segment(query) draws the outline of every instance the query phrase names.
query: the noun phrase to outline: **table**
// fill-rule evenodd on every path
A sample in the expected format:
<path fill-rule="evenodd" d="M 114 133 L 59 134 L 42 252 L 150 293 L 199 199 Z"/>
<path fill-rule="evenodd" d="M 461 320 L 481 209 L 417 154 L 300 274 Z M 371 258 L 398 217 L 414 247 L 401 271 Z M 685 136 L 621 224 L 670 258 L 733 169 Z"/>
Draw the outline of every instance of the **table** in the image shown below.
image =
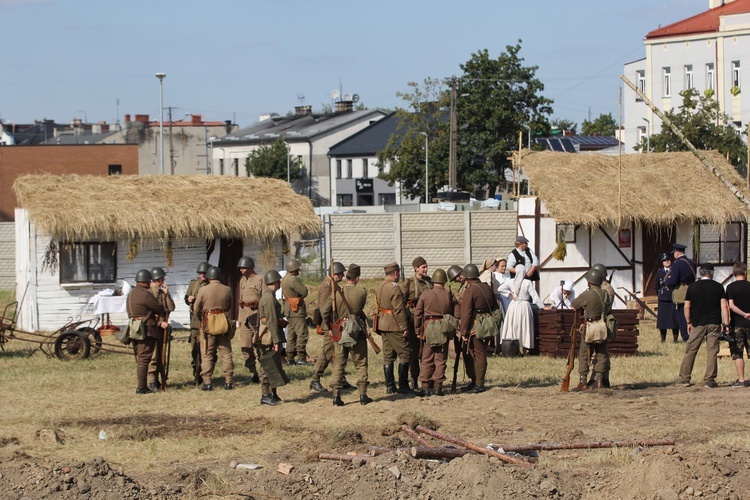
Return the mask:
<path fill-rule="evenodd" d="M 101 321 L 103 329 L 101 331 L 103 336 L 109 334 L 111 335 L 117 328 L 112 326 L 109 315 L 112 313 L 126 313 L 127 309 L 126 304 L 127 296 L 117 296 L 95 295 L 89 299 L 88 303 L 92 305 L 94 315 L 101 315 Z"/>

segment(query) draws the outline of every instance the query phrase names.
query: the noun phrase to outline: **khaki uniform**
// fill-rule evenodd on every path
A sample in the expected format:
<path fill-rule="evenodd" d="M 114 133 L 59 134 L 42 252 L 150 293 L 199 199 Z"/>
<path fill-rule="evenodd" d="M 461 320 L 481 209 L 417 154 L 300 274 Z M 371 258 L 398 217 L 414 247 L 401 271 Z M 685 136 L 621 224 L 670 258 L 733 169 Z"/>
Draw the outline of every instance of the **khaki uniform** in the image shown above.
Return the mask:
<path fill-rule="evenodd" d="M 256 373 L 256 360 L 253 345 L 253 341 L 259 325 L 259 319 L 258 312 L 259 302 L 264 288 L 262 277 L 258 274 L 253 273 L 249 277 L 241 276 L 239 284 L 239 299 L 240 301 L 238 313 L 239 335 L 240 345 L 245 367 L 252 373 Z"/>
<path fill-rule="evenodd" d="M 169 323 L 169 315 L 175 308 L 175 304 L 170 294 L 159 288 L 158 284 L 152 283 L 150 287 L 150 291 L 164 308 L 167 313 L 162 317 L 157 318 L 157 322 L 165 321 Z M 148 383 L 156 383 L 161 367 L 162 352 L 164 344 L 162 336 L 162 342 L 158 342 L 155 347 L 149 366 L 148 375 Z M 167 334 L 162 328 L 162 335 Z"/>
<path fill-rule="evenodd" d="M 459 304 L 451 292 L 443 288 L 433 288 L 422 293 L 414 310 L 414 328 L 419 337 L 424 340 L 424 329 L 428 322 L 441 320 L 446 313 L 459 318 Z M 424 384 L 433 381 L 438 389 L 446 379 L 445 375 L 448 355 L 448 346 L 450 341 L 448 340 L 441 346 L 431 346 L 427 343 L 423 343 L 419 381 Z"/>
<path fill-rule="evenodd" d="M 463 295 L 465 291 L 465 282 L 462 283 L 452 282 L 447 287 L 446 285 L 446 289 L 449 289 L 460 305 L 462 301 Z"/>
<path fill-rule="evenodd" d="M 147 334 L 145 340 L 132 340 L 137 366 L 137 388 L 142 389 L 147 388 L 147 379 L 149 364 L 153 354 L 156 344 L 161 341 L 162 333 L 157 324 L 157 317 L 166 315 L 166 310 L 149 290 L 149 287 L 138 283 L 131 291 L 127 298 L 127 309 L 129 318 L 149 318 L 146 322 Z"/>
<path fill-rule="evenodd" d="M 308 340 L 307 313 L 304 299 L 308 293 L 307 287 L 302 282 L 298 276 L 288 273 L 281 279 L 281 286 L 285 298 L 300 298 L 299 307 L 298 312 L 290 312 L 288 300 L 284 310 L 288 313 L 288 318 L 289 324 L 287 330 L 288 335 L 286 348 L 288 361 L 293 361 L 295 354 L 301 359 L 306 359 L 307 356 L 306 347 Z"/>
<path fill-rule="evenodd" d="M 331 340 L 329 334 L 329 324 L 333 319 L 333 310 L 331 302 L 331 277 L 328 275 L 318 288 L 318 304 L 322 319 L 321 328 L 323 335 L 323 340 L 322 355 L 317 359 L 314 367 L 312 380 L 319 382 L 327 367 L 334 358 L 334 345 Z M 339 317 L 343 317 L 341 314 L 341 309 L 337 307 L 337 312 Z"/>
<path fill-rule="evenodd" d="M 612 286 L 605 278 L 602 283 L 601 288 L 609 295 L 611 304 L 614 304 L 615 294 L 614 288 Z M 609 374 L 611 367 L 611 359 L 608 355 L 604 372 L 603 379 L 607 385 L 604 387 L 609 387 Z M 610 312 L 611 310 L 611 305 L 610 306 Z M 580 357 L 580 351 L 579 354 Z"/>
<path fill-rule="evenodd" d="M 401 286 L 405 301 L 408 307 L 409 334 L 407 337 L 410 347 L 410 365 L 409 369 L 412 379 L 415 384 L 419 378 L 420 370 L 420 362 L 421 342 L 414 330 L 413 312 L 422 293 L 433 288 L 433 285 L 430 278 L 425 276 L 420 280 L 415 275 L 410 279 L 403 282 Z"/>
<path fill-rule="evenodd" d="M 332 389 L 337 390 L 342 390 L 345 379 L 345 369 L 348 357 L 350 356 L 358 376 L 356 384 L 360 395 L 366 395 L 369 383 L 368 374 L 368 351 L 366 333 L 361 331 L 353 346 L 347 347 L 338 344 L 334 345 L 335 352 L 332 382 Z M 345 304 L 341 294 L 337 293 L 336 307 L 339 317 L 344 319 L 359 317 L 366 323 L 366 319 L 363 311 L 367 298 L 367 291 L 363 287 L 347 283 L 341 290 L 350 308 Z"/>
<path fill-rule="evenodd" d="M 612 299 L 600 286 L 590 285 L 589 289 L 573 300 L 570 306 L 577 311 L 583 310 L 586 322 L 595 321 L 607 315 L 611 310 Z M 609 357 L 606 341 L 599 344 L 589 344 L 584 341 L 584 336 L 581 340 L 578 359 L 579 367 L 579 373 L 583 381 L 589 372 L 589 351 L 593 352 L 595 356 L 594 361 L 594 376 L 595 380 L 602 380 L 609 364 Z"/>
<path fill-rule="evenodd" d="M 189 302 L 189 296 L 195 297 L 200 288 L 208 284 L 208 280 L 192 279 L 188 285 L 184 299 L 189 308 L 190 316 L 190 333 L 191 355 L 191 365 L 193 369 L 193 373 L 196 383 L 201 380 L 201 351 L 199 339 L 200 320 L 193 314 L 193 303 Z"/>
<path fill-rule="evenodd" d="M 486 349 L 491 339 L 478 340 L 477 335 L 470 333 L 474 326 L 474 319 L 477 314 L 487 314 L 498 308 L 497 301 L 489 285 L 478 280 L 467 279 L 464 293 L 460 308 L 460 323 L 459 330 L 462 337 L 468 338 L 468 356 L 464 357 L 467 376 L 479 387 L 484 387 L 485 377 L 487 368 Z"/>
<path fill-rule="evenodd" d="M 204 332 L 200 332 L 200 341 L 202 356 L 202 365 L 201 376 L 205 385 L 210 385 L 215 365 L 215 357 L 217 350 L 222 359 L 222 366 L 226 384 L 231 383 L 233 379 L 234 363 L 233 363 L 231 342 L 234 330 L 230 329 L 226 334 L 214 335 Z M 227 322 L 231 323 L 229 316 L 232 309 L 233 301 L 232 289 L 222 284 L 217 280 L 211 280 L 208 285 L 201 287 L 196 296 L 193 308 L 195 315 L 202 321 L 206 312 L 221 309 L 227 317 Z"/>
<path fill-rule="evenodd" d="M 283 329 L 278 324 L 278 320 L 282 318 L 281 306 L 275 296 L 274 292 L 266 288 L 263 293 L 259 302 L 258 309 L 261 325 L 261 330 L 268 330 L 268 335 L 263 335 L 257 340 L 258 356 L 259 357 L 268 352 L 274 350 L 274 345 L 280 345 L 286 341 Z M 258 372 L 261 383 L 262 390 L 262 394 L 271 394 L 270 382 L 262 366 L 259 362 L 258 367 Z"/>
<path fill-rule="evenodd" d="M 403 333 L 409 330 L 406 306 L 402 291 L 398 284 L 386 279 L 380 286 L 377 293 L 379 332 L 383 338 L 383 358 L 384 364 L 393 364 L 397 356 L 400 363 L 409 363 L 410 357 L 410 346 Z"/>

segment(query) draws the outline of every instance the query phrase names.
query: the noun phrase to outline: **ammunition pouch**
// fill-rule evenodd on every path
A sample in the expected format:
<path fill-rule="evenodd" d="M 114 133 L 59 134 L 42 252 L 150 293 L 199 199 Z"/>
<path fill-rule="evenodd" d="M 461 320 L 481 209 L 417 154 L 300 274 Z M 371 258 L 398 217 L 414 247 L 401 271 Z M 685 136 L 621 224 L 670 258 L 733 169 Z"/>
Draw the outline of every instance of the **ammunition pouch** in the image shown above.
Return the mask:
<path fill-rule="evenodd" d="M 291 313 L 295 313 L 299 312 L 302 307 L 304 307 L 304 300 L 299 297 L 287 297 L 285 300 L 288 305 L 289 309 Z"/>
<path fill-rule="evenodd" d="M 203 324 L 202 324 L 204 333 L 207 333 L 211 335 L 222 335 L 230 332 L 231 327 L 226 312 L 222 309 L 212 309 L 204 312 Z"/>

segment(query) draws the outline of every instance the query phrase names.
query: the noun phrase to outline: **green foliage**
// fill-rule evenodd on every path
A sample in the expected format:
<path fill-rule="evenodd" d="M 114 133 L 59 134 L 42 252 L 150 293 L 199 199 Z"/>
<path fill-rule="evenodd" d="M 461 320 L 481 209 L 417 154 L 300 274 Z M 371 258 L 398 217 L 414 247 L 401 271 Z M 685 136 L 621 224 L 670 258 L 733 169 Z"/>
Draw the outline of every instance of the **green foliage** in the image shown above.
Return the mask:
<path fill-rule="evenodd" d="M 528 139 L 524 124 L 530 126 L 533 135 L 549 132 L 548 116 L 552 112 L 550 99 L 540 96 L 545 87 L 535 76 L 537 66 L 524 66 L 520 56 L 520 39 L 518 45 L 510 46 L 496 58 L 491 57 L 486 49 L 473 54 L 470 60 L 461 65 L 463 75 L 443 80 L 428 78 L 421 84 L 410 82 L 411 92 L 398 95 L 408 103 L 406 109 L 398 109 L 399 129 L 378 156 L 381 177 L 391 184 L 400 183 L 405 194 L 417 198 L 424 194 L 424 136 L 419 133 L 427 133 L 429 137 L 430 194 L 448 183 L 450 128 L 450 87 L 455 84 L 457 99 L 458 145 L 457 150 L 457 187 L 470 191 L 486 186 L 491 196 L 504 178 L 505 168 L 510 167 L 509 152 L 518 149 L 519 131 Z M 384 172 L 384 165 L 390 165 L 389 172 Z"/>
<path fill-rule="evenodd" d="M 249 175 L 255 177 L 266 177 L 287 180 L 287 173 L 288 149 L 283 139 L 279 138 L 270 145 L 264 145 L 249 153 L 244 164 Z M 289 166 L 290 179 L 293 183 L 299 176 L 300 170 L 299 159 L 295 156 L 291 156 Z"/>
<path fill-rule="evenodd" d="M 577 132 L 577 124 L 571 120 L 562 118 L 558 118 L 560 119 L 555 119 L 550 122 L 551 127 L 559 129 L 561 131 L 570 131 L 574 134 L 578 133 Z"/>
<path fill-rule="evenodd" d="M 585 120 L 582 123 L 582 135 L 596 135 L 616 137 L 617 123 L 610 113 L 605 114 L 602 114 L 593 121 Z"/>
<path fill-rule="evenodd" d="M 672 109 L 665 114 L 672 122 L 698 150 L 718 150 L 723 156 L 729 155 L 729 160 L 743 176 L 746 171 L 747 147 L 727 115 L 721 112 L 718 102 L 710 95 L 701 95 L 694 89 L 689 89 L 679 93 L 683 99 L 682 105 L 677 109 Z M 688 151 L 687 147 L 675 133 L 667 125 L 663 125 L 660 133 L 651 135 L 649 143 L 652 151 L 656 152 L 679 151 Z M 635 146 L 636 151 L 645 149 L 645 144 Z"/>

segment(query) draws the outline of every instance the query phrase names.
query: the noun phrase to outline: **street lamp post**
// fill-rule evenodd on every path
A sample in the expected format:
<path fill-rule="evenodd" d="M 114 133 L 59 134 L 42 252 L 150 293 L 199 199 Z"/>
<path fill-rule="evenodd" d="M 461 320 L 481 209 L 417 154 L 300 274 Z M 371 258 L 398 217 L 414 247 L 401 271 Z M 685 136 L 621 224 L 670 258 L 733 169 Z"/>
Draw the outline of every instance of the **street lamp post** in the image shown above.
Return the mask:
<path fill-rule="evenodd" d="M 163 124 L 163 80 L 166 76 L 166 73 L 156 73 L 155 76 L 159 79 L 160 85 L 160 124 L 159 128 L 160 142 L 160 174 L 164 174 L 164 147 Z"/>
<path fill-rule="evenodd" d="M 290 177 L 290 162 L 291 148 L 289 143 L 285 142 L 284 143 L 287 149 L 287 181 L 291 186 Z"/>
<path fill-rule="evenodd" d="M 646 134 L 647 142 L 647 152 L 650 152 L 650 122 L 647 118 L 643 118 L 643 119 L 647 124 L 647 136 Z"/>
<path fill-rule="evenodd" d="M 425 163 L 425 203 L 428 204 L 429 202 L 429 145 L 428 136 L 425 132 L 425 152 L 426 156 Z"/>

